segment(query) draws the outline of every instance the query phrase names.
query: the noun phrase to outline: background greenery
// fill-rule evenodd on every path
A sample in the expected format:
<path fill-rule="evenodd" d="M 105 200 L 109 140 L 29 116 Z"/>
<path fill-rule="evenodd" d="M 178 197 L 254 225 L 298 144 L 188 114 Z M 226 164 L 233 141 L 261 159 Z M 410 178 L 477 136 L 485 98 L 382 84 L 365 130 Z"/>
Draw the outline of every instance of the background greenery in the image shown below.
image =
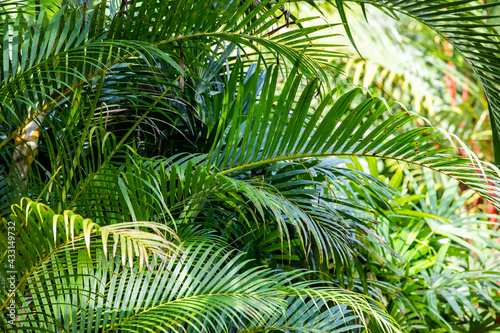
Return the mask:
<path fill-rule="evenodd" d="M 499 332 L 499 237 L 496 210 L 500 205 L 500 186 L 498 127 L 500 119 L 497 1 L 256 1 L 79 0 L 54 2 L 0 0 L 2 50 L 0 60 L 0 213 L 2 217 L 0 240 L 0 326 L 2 331 L 69 332 Z M 15 276 L 15 293 L 10 292 L 10 277 Z M 15 321 L 10 315 L 10 305 L 15 304 Z"/>

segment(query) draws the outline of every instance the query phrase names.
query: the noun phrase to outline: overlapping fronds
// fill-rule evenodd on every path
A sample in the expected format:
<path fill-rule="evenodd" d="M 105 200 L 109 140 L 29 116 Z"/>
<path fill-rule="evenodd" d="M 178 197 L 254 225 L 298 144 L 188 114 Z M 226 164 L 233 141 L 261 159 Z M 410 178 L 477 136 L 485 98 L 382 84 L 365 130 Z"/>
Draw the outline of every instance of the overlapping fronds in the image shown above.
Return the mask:
<path fill-rule="evenodd" d="M 47 32 L 41 36 L 43 19 L 39 19 L 35 26 L 35 34 L 29 28 L 23 29 L 18 20 L 14 23 L 14 33 L 12 45 L 4 39 L 4 57 L 2 63 L 4 69 L 0 89 L 2 132 L 6 137 L 0 144 L 3 147 L 22 132 L 31 123 L 36 123 L 36 128 L 42 126 L 44 118 L 54 110 L 62 111 L 77 88 L 92 86 L 98 91 L 90 104 L 95 109 L 104 80 L 103 73 L 127 59 L 141 57 L 150 61 L 149 66 L 154 66 L 153 55 L 182 72 L 179 66 L 168 56 L 154 47 L 142 41 L 130 41 L 104 40 L 100 38 L 90 38 L 80 31 L 82 18 L 78 21 L 72 15 L 64 24 L 61 18 L 63 11 L 59 11 L 52 19 Z M 55 38 L 59 28 L 63 28 L 64 34 Z M 96 78 L 102 78 L 96 86 Z M 89 98 L 84 96 L 84 102 L 88 102 Z M 85 30 L 89 30 L 90 24 L 87 24 Z M 9 26 L 6 20 L 6 31 Z"/>
<path fill-rule="evenodd" d="M 331 58 L 337 56 L 336 45 L 323 42 L 334 35 L 328 22 L 292 15 L 287 0 L 241 1 L 150 0 L 121 2 L 104 0 L 73 7 L 67 3 L 52 16 L 42 10 L 33 17 L 1 15 L 3 28 L 0 82 L 0 193 L 10 195 L 0 203 L 10 205 L 26 194 L 37 201 L 25 199 L 12 206 L 11 218 L 2 220 L 0 243 L 0 282 L 15 286 L 15 294 L 3 289 L 0 299 L 0 331 L 199 332 L 318 332 L 349 331 L 400 332 L 392 317 L 449 328 L 465 316 L 478 320 L 496 306 L 497 275 L 487 263 L 490 254 L 475 242 L 496 232 L 472 231 L 475 222 L 456 212 L 464 200 L 452 197 L 452 190 L 445 190 L 438 206 L 437 191 L 399 198 L 399 177 L 386 182 L 378 172 L 376 158 L 407 163 L 436 171 L 462 183 L 500 207 L 500 172 L 495 166 L 481 162 L 455 136 L 431 126 L 411 128 L 417 118 L 396 104 L 355 89 L 343 94 L 331 90 Z M 484 53 L 496 36 L 477 30 L 490 29 L 474 11 L 489 9 L 482 5 L 466 9 L 467 1 L 384 2 L 359 0 L 420 18 L 468 54 L 484 85 L 494 113 L 496 88 L 493 55 Z M 354 169 L 366 157 L 373 176 Z M 478 264 L 466 263 L 467 253 L 477 252 Z M 418 319 L 427 303 L 431 316 Z M 341 0 L 337 2 L 343 21 L 347 19 Z M 455 261 L 447 260 L 447 253 L 460 254 Z M 434 188 L 430 171 L 426 174 L 429 188 Z M 9 317 L 11 304 L 16 310 L 15 320 Z M 420 275 L 419 281 L 411 281 L 410 273 Z M 470 232 L 467 242 L 460 227 Z M 436 299 L 449 301 L 448 309 Z M 406 318 L 398 308 L 412 313 Z M 443 236 L 451 243 L 440 244 Z M 376 301 L 356 291 L 376 297 Z"/>
<path fill-rule="evenodd" d="M 5 21 L 4 30 L 0 99 L 2 103 L 1 119 L 4 125 L 8 118 L 9 127 L 2 129 L 6 136 L 0 144 L 1 148 L 21 132 L 30 121 L 41 122 L 40 115 L 45 116 L 48 111 L 67 100 L 76 87 L 89 86 L 96 94 L 92 102 L 94 110 L 100 95 L 105 75 L 119 75 L 121 81 L 129 82 L 142 69 L 130 67 L 125 71 L 113 72 L 122 65 L 140 64 L 143 68 L 154 69 L 158 62 L 164 63 L 180 74 L 181 90 L 184 84 L 183 67 L 198 64 L 196 55 L 189 57 L 191 53 L 199 50 L 210 55 L 212 45 L 221 45 L 224 40 L 243 47 L 254 48 L 261 56 L 270 51 L 276 53 L 292 62 L 300 62 L 300 68 L 311 77 L 318 75 L 326 78 L 327 61 L 318 62 L 313 41 L 308 38 L 309 30 L 287 28 L 285 33 L 280 29 L 273 32 L 272 25 L 278 22 L 275 17 L 280 10 L 284 1 L 277 3 L 266 1 L 254 6 L 252 1 L 241 3 L 227 0 L 211 4 L 192 1 L 183 2 L 173 1 L 155 1 L 133 2 L 127 12 L 112 12 L 110 17 L 106 17 L 107 1 L 103 1 L 90 12 L 60 9 L 52 18 L 46 28 L 43 23 L 45 16 L 43 9 L 38 18 L 33 16 L 28 24 L 22 24 L 20 18 Z M 330 25 L 321 25 L 314 30 L 328 29 Z M 300 22 L 293 22 L 293 28 Z M 170 24 L 160 24 L 165 20 Z"/>
<path fill-rule="evenodd" d="M 302 273 L 278 273 L 270 270 L 254 269 L 241 272 L 241 268 L 246 264 L 241 255 L 202 245 L 189 248 L 181 252 L 176 250 L 163 260 L 147 259 L 152 269 L 141 270 L 137 259 L 133 261 L 132 266 L 122 266 L 120 258 L 107 257 L 99 239 L 91 239 L 91 256 L 84 236 L 77 236 L 73 241 L 61 245 L 37 261 L 35 266 L 24 275 L 17 285 L 15 305 L 19 315 L 13 326 L 6 315 L 10 296 L 2 295 L 2 327 L 3 331 L 28 330 L 44 330 L 51 331 L 62 329 L 72 332 L 78 332 L 83 329 L 111 331 L 123 330 L 140 332 L 153 330 L 172 333 L 182 326 L 189 331 L 227 331 L 230 327 L 252 331 L 255 326 L 281 328 L 285 323 L 298 325 L 297 329 L 302 332 L 308 332 L 307 325 L 298 326 L 312 319 L 313 310 L 321 317 L 322 327 L 353 327 L 352 314 L 370 317 L 388 332 L 399 332 L 397 327 L 377 304 L 361 295 L 330 287 L 321 286 L 316 282 L 292 282 L 301 278 Z M 300 304 L 308 307 L 309 318 L 297 318 L 291 315 Z M 140 234 L 130 232 L 127 248 L 132 249 Z M 285 314 L 281 320 L 276 317 L 281 312 Z"/>
<path fill-rule="evenodd" d="M 353 0 L 363 6 L 369 4 L 382 9 L 389 15 L 394 16 L 398 12 L 418 20 L 431 28 L 451 43 L 465 58 L 479 79 L 489 102 L 490 113 L 494 142 L 496 159 L 500 160 L 500 101 L 498 97 L 500 90 L 500 80 L 497 75 L 500 56 L 498 33 L 498 25 L 491 21 L 496 18 L 493 14 L 488 14 L 488 10 L 499 5 L 496 1 L 484 3 L 472 0 L 466 0 L 454 1 L 450 0 L 404 1 L 394 0 L 388 1 L 366 0 Z M 343 3 L 348 1 L 336 0 L 336 4 L 341 11 L 343 23 L 348 27 L 348 18 L 343 9 Z"/>
<path fill-rule="evenodd" d="M 227 211 L 234 211 L 235 219 L 229 223 L 240 225 L 247 232 L 260 228 L 272 230 L 278 229 L 282 248 L 290 248 L 292 239 L 296 237 L 300 240 L 301 251 L 306 254 L 312 245 L 317 247 L 321 261 L 337 258 L 347 266 L 353 250 L 348 245 L 354 236 L 348 232 L 343 220 L 353 218 L 349 211 L 358 209 L 347 200 L 339 198 L 334 206 L 323 200 L 314 205 L 310 205 L 317 200 L 316 196 L 309 197 L 302 186 L 308 186 L 319 182 L 297 181 L 306 196 L 295 195 L 280 188 L 277 178 L 271 183 L 251 178 L 247 179 L 236 179 L 223 175 L 210 167 L 196 166 L 194 159 L 180 165 L 152 161 L 136 162 L 134 166 L 129 163 L 123 178 L 118 180 L 119 188 L 115 190 L 122 193 L 123 201 L 116 201 L 117 208 L 108 207 L 107 209 L 127 211 L 133 220 L 151 218 L 155 212 L 164 212 L 156 218 L 178 225 L 185 223 L 194 223 L 206 220 L 212 223 L 223 223 L 212 215 Z"/>
<path fill-rule="evenodd" d="M 24 274 L 29 272 L 62 246 L 75 247 L 76 243 L 80 242 L 80 248 L 85 249 L 89 256 L 94 250 L 95 244 L 100 242 L 105 258 L 114 257 L 119 254 L 121 260 L 116 261 L 123 265 L 132 264 L 138 257 L 140 261 L 139 268 L 142 269 L 143 263 L 147 263 L 150 254 L 165 258 L 165 253 L 176 251 L 179 244 L 179 240 L 174 231 L 163 224 L 151 222 L 134 222 L 100 226 L 95 223 L 90 219 L 83 217 L 71 211 L 65 211 L 61 214 L 56 214 L 46 205 L 34 202 L 29 199 L 23 199 L 20 204 L 12 206 L 12 213 L 9 220 L 2 220 L 2 228 L 7 231 L 2 234 L 2 253 L 15 255 L 15 260 L 9 261 L 13 266 L 6 266 L 8 255 L 3 255 L 2 260 L 3 264 L 0 269 L 3 278 L 6 278 L 8 271 Z M 37 248 L 34 252 L 32 247 Z"/>
<path fill-rule="evenodd" d="M 468 158 L 453 154 L 454 138 L 444 131 L 428 127 L 409 129 L 404 125 L 419 116 L 411 115 L 407 111 L 398 112 L 391 110 L 390 104 L 381 98 L 369 97 L 361 101 L 352 110 L 350 106 L 363 90 L 356 88 L 343 95 L 332 104 L 332 95 L 325 96 L 314 112 L 310 113 L 310 107 L 317 88 L 316 82 L 309 82 L 295 104 L 290 96 L 296 96 L 301 79 L 301 75 L 291 75 L 286 81 L 276 105 L 273 104 L 277 73 L 276 69 L 267 72 L 259 103 L 250 106 L 246 113 L 242 115 L 237 106 L 228 113 L 231 117 L 226 120 L 227 127 L 218 131 L 222 137 L 219 144 L 213 146 L 209 156 L 209 161 L 221 169 L 223 174 L 230 174 L 247 169 L 261 167 L 280 161 L 316 157 L 341 156 L 371 156 L 408 162 L 426 167 L 459 180 L 490 200 L 498 206 L 499 172 L 495 166 L 478 160 L 464 145 L 459 142 L 459 148 L 466 151 Z M 237 99 L 233 105 L 238 105 L 244 101 Z M 283 133 L 283 135 L 271 135 L 274 133 Z"/>

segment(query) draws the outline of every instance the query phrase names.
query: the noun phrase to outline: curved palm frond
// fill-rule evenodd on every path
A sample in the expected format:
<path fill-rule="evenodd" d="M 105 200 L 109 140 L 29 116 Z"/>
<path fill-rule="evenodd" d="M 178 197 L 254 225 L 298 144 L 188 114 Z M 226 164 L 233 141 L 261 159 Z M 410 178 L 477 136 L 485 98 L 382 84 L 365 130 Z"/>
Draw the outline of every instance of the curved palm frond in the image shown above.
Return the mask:
<path fill-rule="evenodd" d="M 497 18 L 487 13 L 487 10 L 498 6 L 498 2 L 483 3 L 471 0 L 453 1 L 449 0 L 429 1 L 401 1 L 353 0 L 363 6 L 369 4 L 381 9 L 392 17 L 396 17 L 396 12 L 409 16 L 428 26 L 447 40 L 461 53 L 470 65 L 477 76 L 483 88 L 488 101 L 493 134 L 495 158 L 500 161 L 500 101 L 498 97 L 500 91 L 499 80 L 497 76 L 499 55 L 498 25 L 489 21 Z M 345 1 L 336 0 L 336 4 L 351 40 L 354 41 L 348 27 L 348 21 L 343 8 Z"/>
<path fill-rule="evenodd" d="M 83 172 L 75 169 L 75 163 L 85 158 L 91 165 L 93 156 L 86 152 L 95 133 L 98 141 L 103 135 L 108 158 L 117 160 L 120 150 L 132 141 L 133 130 L 142 131 L 145 121 L 150 121 L 153 135 L 157 135 L 158 123 L 178 131 L 176 118 L 187 119 L 186 113 L 196 112 L 179 110 L 179 105 L 185 109 L 186 102 L 182 100 L 182 90 L 198 80 L 196 69 L 204 66 L 199 55 L 218 56 L 217 46 L 225 52 L 238 48 L 238 52 L 249 47 L 254 49 L 259 58 L 268 59 L 278 52 L 281 57 L 300 64 L 299 68 L 311 77 L 318 75 L 326 78 L 328 62 L 316 54 L 315 39 L 307 37 L 315 30 L 329 29 L 328 24 L 305 29 L 300 25 L 301 19 L 274 30 L 272 25 L 281 21 L 274 16 L 282 10 L 283 1 L 276 3 L 267 1 L 256 5 L 250 1 L 241 4 L 227 0 L 210 5 L 199 4 L 193 1 L 181 4 L 176 1 L 155 1 L 133 2 L 125 13 L 103 1 L 94 7 L 80 7 L 73 9 L 65 5 L 49 20 L 45 10 L 25 23 L 20 17 L 5 20 L 4 54 L 1 58 L 0 115 L 0 148 L 5 148 L 3 158 L 5 164 L 10 165 L 2 174 L 2 192 L 7 192 L 5 205 L 10 205 L 23 196 L 36 197 L 44 189 L 26 188 L 27 178 L 38 172 L 37 179 L 65 179 L 59 196 L 65 203 L 62 209 L 70 209 L 88 189 L 90 180 L 104 178 L 106 165 L 93 167 L 92 176 L 83 184 L 74 184 L 74 179 Z M 42 150 L 50 160 L 51 167 L 66 161 L 58 176 L 45 165 L 31 173 L 33 160 Z M 58 136 L 62 133 L 68 145 L 58 146 L 53 139 Z M 170 25 L 163 25 L 154 17 L 167 17 Z M 124 130 L 122 125 L 116 125 L 125 120 L 133 125 Z M 116 146 L 108 146 L 115 139 L 106 128 L 116 133 Z M 73 119 L 79 119 L 81 115 L 88 121 L 75 124 Z M 102 129 L 91 128 L 99 121 Z M 224 47 L 226 40 L 232 45 L 228 50 Z M 66 126 L 73 121 L 72 132 Z M 121 38 L 123 31 L 127 31 L 126 39 Z M 147 119 L 149 114 L 155 114 L 155 118 Z M 197 128 L 190 128 L 194 134 Z"/>
<path fill-rule="evenodd" d="M 363 326 L 355 322 L 356 317 L 352 315 L 352 312 L 345 307 L 339 307 L 329 311 L 322 311 L 318 316 L 318 310 L 326 306 L 325 301 L 312 299 L 305 303 L 303 299 L 298 299 L 294 297 L 289 297 L 286 299 L 287 303 L 286 315 L 281 317 L 269 317 L 265 319 L 265 324 L 261 326 L 257 323 L 255 327 L 242 330 L 238 333 L 266 332 L 270 332 L 278 330 L 291 332 L 295 333 L 302 332 L 320 333 L 336 331 L 361 329 Z M 346 323 L 352 323 L 347 326 Z"/>
<path fill-rule="evenodd" d="M 228 111 L 227 125 L 218 131 L 220 138 L 217 144 L 213 145 L 208 157 L 209 163 L 217 166 L 224 175 L 236 174 L 242 171 L 267 165 L 281 161 L 315 157 L 344 156 L 370 156 L 407 162 L 423 166 L 447 175 L 466 184 L 498 206 L 497 200 L 499 172 L 495 166 L 478 160 L 463 144 L 460 148 L 465 150 L 470 159 L 450 154 L 454 143 L 451 134 L 428 127 L 423 127 L 402 131 L 407 123 L 418 117 L 407 112 L 394 113 L 384 99 L 373 97 L 365 99 L 353 109 L 349 108 L 354 99 L 361 95 L 362 90 L 358 87 L 341 96 L 332 106 L 332 95 L 326 95 L 311 115 L 309 110 L 317 88 L 316 82 L 312 81 L 304 89 L 298 101 L 294 104 L 294 99 L 301 81 L 301 76 L 292 74 L 286 81 L 275 106 L 274 103 L 277 69 L 269 69 L 266 78 L 259 102 L 249 107 L 248 111 L 243 115 L 237 106 L 243 101 L 236 100 Z M 283 133 L 283 135 L 272 135 L 272 133 Z"/>
<path fill-rule="evenodd" d="M 241 268 L 246 264 L 241 254 L 199 245 L 180 251 L 176 249 L 162 236 L 131 229 L 127 227 L 144 227 L 159 228 L 156 224 L 136 223 L 100 228 L 102 234 L 112 235 L 121 239 L 115 243 L 113 256 L 107 256 L 106 236 L 101 239 L 90 235 L 92 224 L 71 212 L 61 215 L 55 214 L 45 205 L 28 202 L 25 207 L 15 207 L 14 221 L 19 230 L 31 226 L 30 235 L 52 229 L 46 226 L 48 220 L 56 222 L 67 215 L 69 224 L 67 233 L 56 228 L 52 236 L 61 236 L 62 242 L 50 248 L 46 237 L 41 237 L 40 256 L 33 261 L 34 265 L 27 268 L 15 288 L 17 317 L 13 326 L 7 315 L 12 294 L 2 296 L 2 328 L 6 331 L 14 331 L 18 329 L 56 331 L 61 329 L 72 332 L 99 327 L 105 331 L 127 330 L 144 331 L 157 330 L 165 332 L 175 331 L 181 326 L 207 331 L 217 327 L 249 329 L 257 325 L 279 326 L 280 321 L 268 321 L 287 309 L 290 296 L 322 314 L 324 325 L 349 326 L 353 315 L 362 319 L 366 314 L 389 332 L 399 332 L 397 327 L 377 304 L 361 295 L 330 287 L 323 287 L 324 283 L 305 281 L 297 282 L 304 273 L 278 273 L 271 270 L 254 269 L 241 272 Z M 337 315 L 334 324 L 330 323 L 329 313 L 337 313 L 343 309 L 352 315 L 346 319 Z M 150 259 L 145 249 L 155 249 L 162 259 Z M 81 222 L 85 232 L 70 237 L 70 233 L 77 232 Z M 145 254 L 149 270 L 140 270 Z M 23 259 L 27 254 L 22 250 L 20 255 Z M 7 246 L 8 242 L 3 238 L 2 245 Z M 285 322 L 293 319 L 285 315 Z M 123 264 L 128 257 L 130 265 Z M 114 252 L 122 253 L 115 258 Z M 139 259 L 131 257 L 138 255 Z"/>
<path fill-rule="evenodd" d="M 121 265 L 132 264 L 137 258 L 140 260 L 139 269 L 142 269 L 143 263 L 148 263 L 150 253 L 160 257 L 166 257 L 165 253 L 177 251 L 179 240 L 174 231 L 163 224 L 151 222 L 134 222 L 117 224 L 105 226 L 99 226 L 90 219 L 86 218 L 67 210 L 60 214 L 56 214 L 46 205 L 27 199 L 22 199 L 19 205 L 13 205 L 10 220 L 3 220 L 3 227 L 7 230 L 7 234 L 2 234 L 2 262 L 6 264 L 7 258 L 16 259 L 9 261 L 10 265 L 2 265 L 0 269 L 3 278 L 7 277 L 7 271 L 14 271 L 23 276 L 39 265 L 62 246 L 74 247 L 79 240 L 82 244 L 80 248 L 85 249 L 89 255 L 93 250 L 91 246 L 91 240 L 95 243 L 100 241 L 103 254 L 106 258 L 115 256 L 120 248 Z M 156 234 L 142 230 L 155 230 Z M 12 246 L 7 245 L 16 244 L 14 252 Z M 36 247 L 36 252 L 30 247 Z"/>
<path fill-rule="evenodd" d="M 453 135 L 432 127 L 410 127 L 418 116 L 356 88 L 342 95 L 320 87 L 329 82 L 336 45 L 322 44 L 334 25 L 292 15 L 286 8 L 288 0 L 240 1 L 101 1 L 74 8 L 67 4 L 52 16 L 42 11 L 34 18 L 8 17 L 4 22 L 0 80 L 0 144 L 1 152 L 0 179 L 1 207 L 27 195 L 38 200 L 23 199 L 3 223 L 8 236 L 0 235 L 0 282 L 6 283 L 11 261 L 9 243 L 17 241 L 15 295 L 1 291 L 0 326 L 4 330 L 49 331 L 234 332 L 277 331 L 314 332 L 349 331 L 400 332 L 391 316 L 420 325 L 423 321 L 446 329 L 459 324 L 462 315 L 471 323 L 496 306 L 497 274 L 487 265 L 467 266 L 468 253 L 483 250 L 476 240 L 496 232 L 479 230 L 464 241 L 462 231 L 446 222 L 450 217 L 470 231 L 475 221 L 454 214 L 462 199 L 451 200 L 451 188 L 438 203 L 438 192 L 427 191 L 430 210 L 420 192 L 402 199 L 394 188 L 402 172 L 389 182 L 380 181 L 375 158 L 418 165 L 458 180 L 500 207 L 500 171 L 493 165 L 481 162 Z M 388 1 L 383 6 L 396 6 L 438 25 L 439 4 Z M 446 8 L 451 30 L 462 15 L 473 33 L 483 18 L 466 16 L 488 7 L 466 8 L 463 0 Z M 348 166 L 359 157 L 367 160 L 374 177 Z M 16 307 L 16 327 L 8 317 L 10 304 Z M 431 247 L 416 236 L 427 236 L 432 228 Z M 476 255 L 481 263 L 489 259 L 489 251 Z M 407 220 L 389 225 L 382 223 L 404 216 Z M 457 144 L 466 157 L 452 153 Z M 454 244 L 440 246 L 440 236 Z M 412 281 L 409 272 L 419 274 L 420 281 Z M 482 72 L 488 80 L 495 80 L 495 74 Z M 411 261 L 410 249 L 420 261 Z M 489 41 L 495 36 L 479 34 Z M 355 292 L 364 292 L 380 302 Z"/>
<path fill-rule="evenodd" d="M 325 64 L 306 54 L 315 50 L 314 45 L 308 38 L 309 30 L 298 29 L 285 33 L 268 33 L 275 20 L 274 13 L 281 9 L 283 1 L 267 7 L 268 1 L 256 6 L 250 1 L 241 4 L 227 0 L 209 6 L 190 1 L 184 3 L 164 1 L 159 3 L 155 1 L 133 2 L 126 15 L 111 12 L 111 19 L 105 16 L 107 2 L 103 1 L 89 13 L 66 12 L 64 7 L 51 18 L 47 28 L 43 28 L 44 13 L 43 9 L 36 22 L 32 17 L 33 32 L 30 25 L 21 25 L 19 20 L 5 23 L 5 36 L 12 36 L 12 41 L 4 37 L 4 49 L 11 52 L 5 52 L 1 63 L 3 70 L 0 77 L 3 83 L 0 93 L 2 104 L 2 120 L 12 117 L 19 119 L 6 130 L 7 137 L 0 142 L 0 149 L 20 133 L 28 123 L 36 120 L 40 122 L 39 116 L 44 117 L 50 107 L 65 100 L 77 87 L 90 84 L 98 93 L 92 104 L 95 110 L 106 72 L 121 64 L 129 65 L 140 60 L 149 60 L 143 66 L 151 68 L 157 59 L 173 67 L 181 74 L 180 79 L 184 80 L 180 64 L 188 66 L 197 60 L 189 58 L 190 48 L 200 48 L 210 54 L 209 45 L 220 44 L 222 40 L 253 48 L 261 54 L 258 47 L 274 51 L 292 62 L 300 63 L 300 69 L 312 76 L 320 75 L 326 77 Z M 168 21 L 169 25 L 163 25 L 150 17 L 158 17 Z M 330 25 L 322 25 L 314 29 L 321 30 L 328 29 Z M 9 23 L 13 28 L 10 34 Z M 122 34 L 127 31 L 126 39 Z M 122 77 L 126 72 L 119 73 Z"/>

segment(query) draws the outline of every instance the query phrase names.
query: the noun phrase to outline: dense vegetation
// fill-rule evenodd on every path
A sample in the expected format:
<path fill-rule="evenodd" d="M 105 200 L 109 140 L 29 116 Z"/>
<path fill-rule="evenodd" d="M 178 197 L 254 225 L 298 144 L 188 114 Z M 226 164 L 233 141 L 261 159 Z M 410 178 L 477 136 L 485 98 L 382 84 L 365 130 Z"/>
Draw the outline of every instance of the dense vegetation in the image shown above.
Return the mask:
<path fill-rule="evenodd" d="M 500 173 L 493 160 L 500 161 L 499 35 L 496 22 L 497 1 L 290 1 L 64 0 L 57 2 L 0 0 L 2 52 L 0 58 L 0 285 L 0 327 L 1 331 L 57 332 L 500 332 L 500 269 L 496 208 L 500 207 Z M 341 32 L 354 48 L 349 51 L 335 42 Z M 411 65 L 429 69 L 424 72 L 413 71 Z"/>

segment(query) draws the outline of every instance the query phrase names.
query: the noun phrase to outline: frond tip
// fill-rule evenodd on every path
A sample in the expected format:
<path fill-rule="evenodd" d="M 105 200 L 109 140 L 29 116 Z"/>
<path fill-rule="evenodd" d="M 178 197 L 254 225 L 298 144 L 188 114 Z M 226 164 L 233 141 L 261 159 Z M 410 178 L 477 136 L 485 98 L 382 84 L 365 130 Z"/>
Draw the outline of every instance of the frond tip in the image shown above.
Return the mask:
<path fill-rule="evenodd" d="M 398 326 L 383 309 L 366 296 L 336 288 L 323 281 L 301 281 L 305 272 L 280 272 L 262 269 L 240 271 L 249 262 L 244 260 L 245 253 L 229 252 L 202 244 L 195 247 L 190 247 L 156 266 L 155 270 L 139 272 L 135 269 L 121 269 L 112 259 L 106 262 L 100 249 L 95 251 L 95 260 L 90 260 L 86 255 L 70 256 L 67 251 L 73 252 L 68 246 L 55 251 L 46 265 L 39 265 L 27 275 L 23 283 L 35 301 L 28 304 L 25 293 L 19 293 L 19 305 L 23 305 L 18 327 L 13 327 L 0 316 L 0 323 L 6 331 L 34 328 L 53 332 L 63 326 L 67 332 L 79 332 L 87 327 L 101 328 L 103 332 L 125 331 L 142 332 L 178 332 L 179 327 L 184 328 L 184 332 L 228 332 L 231 328 L 241 332 L 257 332 L 290 329 L 297 332 L 328 332 L 366 326 L 366 318 L 370 318 L 386 332 L 400 332 Z"/>
<path fill-rule="evenodd" d="M 166 260 L 171 253 L 178 251 L 180 242 L 174 231 L 163 224 L 152 222 L 126 222 L 104 226 L 100 226 L 89 219 L 68 210 L 58 215 L 47 205 L 23 197 L 19 205 L 12 205 L 11 220 L 17 224 L 17 233 L 25 232 L 31 240 L 42 247 L 42 253 L 51 253 L 59 248 L 71 243 L 72 249 L 76 248 L 74 244 L 83 239 L 89 258 L 91 254 L 91 238 L 101 237 L 103 253 L 107 261 L 110 250 L 110 236 L 112 236 L 112 258 L 116 257 L 118 250 L 121 255 L 121 263 L 124 268 L 128 261 L 129 267 L 133 267 L 136 257 L 139 261 L 139 270 L 142 270 L 144 262 L 149 266 L 149 256 L 152 254 Z M 36 235 L 43 234 L 44 238 L 33 239 Z"/>

